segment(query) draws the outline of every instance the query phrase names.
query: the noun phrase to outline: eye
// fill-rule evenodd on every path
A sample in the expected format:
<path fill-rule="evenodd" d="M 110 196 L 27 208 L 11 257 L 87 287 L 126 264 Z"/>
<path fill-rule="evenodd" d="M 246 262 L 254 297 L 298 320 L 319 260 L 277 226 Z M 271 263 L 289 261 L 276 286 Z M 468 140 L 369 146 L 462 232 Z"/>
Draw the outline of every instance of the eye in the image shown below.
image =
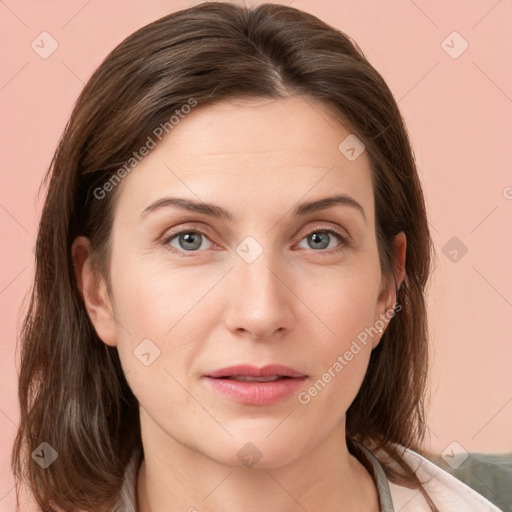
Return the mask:
<path fill-rule="evenodd" d="M 335 247 L 337 247 L 336 251 L 340 251 L 346 246 L 350 245 L 348 237 L 333 229 L 314 229 L 300 241 L 305 240 L 308 245 L 306 248 L 311 248 L 315 250 L 329 249 Z M 334 238 L 338 239 L 339 244 L 332 243 Z"/>
<path fill-rule="evenodd" d="M 179 251 L 196 252 L 200 249 L 207 249 L 211 247 L 211 243 L 205 234 L 200 231 L 188 229 L 190 230 L 183 230 L 173 234 L 165 239 L 163 242 L 165 245 L 169 245 Z M 205 241 L 209 244 L 205 247 L 203 243 Z"/>
<path fill-rule="evenodd" d="M 199 229 L 195 228 L 189 228 L 169 234 L 163 238 L 161 243 L 168 249 L 184 256 L 188 253 L 191 255 L 196 252 L 200 252 L 206 249 L 210 249 L 213 245 L 206 233 Z M 328 254 L 341 251 L 345 248 L 352 245 L 351 238 L 334 229 L 322 228 L 318 228 L 309 232 L 301 241 L 305 240 L 308 245 L 305 249 L 312 249 L 316 252 L 324 252 Z M 331 249 L 334 248 L 334 251 L 327 251 L 324 249 Z M 334 243 L 337 238 L 338 244 Z"/>

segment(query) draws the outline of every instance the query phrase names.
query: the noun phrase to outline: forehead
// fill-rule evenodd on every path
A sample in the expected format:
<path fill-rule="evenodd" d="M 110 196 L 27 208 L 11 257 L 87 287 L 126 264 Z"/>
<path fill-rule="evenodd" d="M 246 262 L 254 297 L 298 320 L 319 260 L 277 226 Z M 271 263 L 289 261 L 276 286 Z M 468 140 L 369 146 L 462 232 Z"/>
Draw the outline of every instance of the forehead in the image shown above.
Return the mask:
<path fill-rule="evenodd" d="M 291 97 L 284 99 L 260 99 L 224 101 L 203 107 L 198 106 L 182 117 L 169 133 L 121 182 L 119 202 L 131 204 L 132 209 L 142 210 L 148 202 L 166 194 L 214 201 L 218 200 L 241 206 L 250 200 L 275 202 L 276 197 L 283 201 L 295 201 L 303 196 L 308 199 L 329 193 L 348 193 L 366 204 L 365 208 L 372 218 L 373 196 L 369 160 L 364 150 L 356 159 L 349 159 L 343 151 L 343 142 L 352 134 L 342 126 L 332 111 L 324 104 L 300 97 Z"/>

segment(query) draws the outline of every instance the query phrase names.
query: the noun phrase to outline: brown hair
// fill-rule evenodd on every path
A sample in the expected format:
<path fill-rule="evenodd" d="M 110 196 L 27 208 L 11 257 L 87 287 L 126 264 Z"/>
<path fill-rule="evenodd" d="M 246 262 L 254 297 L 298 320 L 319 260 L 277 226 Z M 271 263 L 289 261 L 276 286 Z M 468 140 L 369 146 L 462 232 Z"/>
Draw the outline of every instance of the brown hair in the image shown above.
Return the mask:
<path fill-rule="evenodd" d="M 423 489 L 413 470 L 402 459 L 395 443 L 420 451 L 425 428 L 424 401 L 428 359 L 425 290 L 430 271 L 432 246 L 423 196 L 404 122 L 388 86 L 349 37 L 310 14 L 283 5 L 267 4 L 252 8 L 214 1 L 168 15 L 136 31 L 115 48 L 91 77 L 79 97 L 44 180 L 48 188 L 37 237 L 35 283 L 20 334 L 21 362 L 19 379 L 20 425 L 13 451 L 12 466 L 16 479 L 27 483 L 42 510 L 108 510 L 119 491 L 130 455 L 141 443 L 138 404 L 125 379 L 116 349 L 102 342 L 91 325 L 75 280 L 70 250 L 73 240 L 82 234 L 90 239 L 95 265 L 108 282 L 109 241 L 118 186 L 100 201 L 94 194 L 147 140 L 152 131 L 193 98 L 200 106 L 232 98 L 300 96 L 327 104 L 343 125 L 363 141 L 371 163 L 376 215 L 376 234 L 382 273 L 393 276 L 392 241 L 400 230 L 407 236 L 406 275 L 396 297 L 402 309 L 391 321 L 380 344 L 372 352 L 369 367 L 357 397 L 347 412 L 346 435 L 387 453 L 402 469 L 383 464 L 390 479 Z M 44 470 L 31 459 L 31 452 L 44 441 L 59 453 L 58 462 Z"/>

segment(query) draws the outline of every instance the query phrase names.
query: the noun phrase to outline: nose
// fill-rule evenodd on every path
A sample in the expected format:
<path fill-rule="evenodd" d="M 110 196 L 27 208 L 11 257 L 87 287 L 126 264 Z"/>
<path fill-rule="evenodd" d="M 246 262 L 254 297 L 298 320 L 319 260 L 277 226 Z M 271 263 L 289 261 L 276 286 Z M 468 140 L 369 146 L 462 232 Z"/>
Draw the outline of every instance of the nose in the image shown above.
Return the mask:
<path fill-rule="evenodd" d="M 285 262 L 280 262 L 272 256 L 272 250 L 266 250 L 254 261 L 249 263 L 242 258 L 237 256 L 234 266 L 229 275 L 227 284 L 229 296 L 225 313 L 225 319 L 226 327 L 235 335 L 244 334 L 255 339 L 263 340 L 281 337 L 291 330 L 296 323 L 294 303 L 297 299 L 294 295 L 290 283 L 290 271 L 286 269 Z"/>

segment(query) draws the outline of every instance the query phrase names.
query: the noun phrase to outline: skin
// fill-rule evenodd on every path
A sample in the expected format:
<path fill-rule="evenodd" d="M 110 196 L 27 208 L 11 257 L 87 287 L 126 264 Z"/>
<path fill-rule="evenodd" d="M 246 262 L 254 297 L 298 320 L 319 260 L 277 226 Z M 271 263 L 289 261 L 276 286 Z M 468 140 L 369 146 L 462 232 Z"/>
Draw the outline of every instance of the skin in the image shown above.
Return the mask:
<path fill-rule="evenodd" d="M 110 270 L 112 287 L 109 293 L 103 279 L 90 268 L 88 240 L 79 236 L 73 245 L 76 274 L 88 313 L 101 340 L 117 348 L 127 379 L 140 404 L 141 430 L 145 456 L 137 478 L 138 507 L 143 512 L 243 510 L 292 512 L 302 507 L 310 512 L 339 510 L 378 511 L 377 493 L 370 475 L 347 450 L 345 439 L 345 413 L 361 385 L 372 349 L 381 341 L 378 334 L 305 406 L 293 394 L 275 405 L 259 406 L 240 404 L 211 389 L 202 376 L 210 370 L 237 364 L 284 364 L 309 375 L 301 390 L 307 390 L 350 346 L 360 332 L 372 325 L 395 305 L 395 283 L 381 274 L 376 243 L 374 202 L 369 160 L 365 152 L 351 162 L 337 148 L 348 134 L 324 105 L 297 97 L 276 100 L 231 101 L 193 109 L 149 155 L 122 181 L 114 216 Z M 232 221 L 170 207 L 158 209 L 141 218 L 142 210 L 166 195 L 214 203 L 232 212 Z M 336 194 L 349 194 L 363 207 L 366 218 L 353 206 L 338 205 L 300 217 L 291 215 L 297 204 Z M 200 247 L 190 252 L 176 234 L 168 243 L 160 239 L 172 230 L 208 229 Z M 312 243 L 310 233 L 336 227 L 354 240 L 351 246 L 330 234 L 328 247 Z M 255 239 L 264 252 L 249 264 L 235 250 L 248 235 Z M 404 278 L 406 235 L 397 234 L 394 248 L 398 263 L 394 273 L 398 287 Z M 143 365 L 133 352 L 148 337 L 161 352 L 149 366 Z M 236 454 L 249 441 L 263 454 L 255 467 L 247 468 Z"/>

